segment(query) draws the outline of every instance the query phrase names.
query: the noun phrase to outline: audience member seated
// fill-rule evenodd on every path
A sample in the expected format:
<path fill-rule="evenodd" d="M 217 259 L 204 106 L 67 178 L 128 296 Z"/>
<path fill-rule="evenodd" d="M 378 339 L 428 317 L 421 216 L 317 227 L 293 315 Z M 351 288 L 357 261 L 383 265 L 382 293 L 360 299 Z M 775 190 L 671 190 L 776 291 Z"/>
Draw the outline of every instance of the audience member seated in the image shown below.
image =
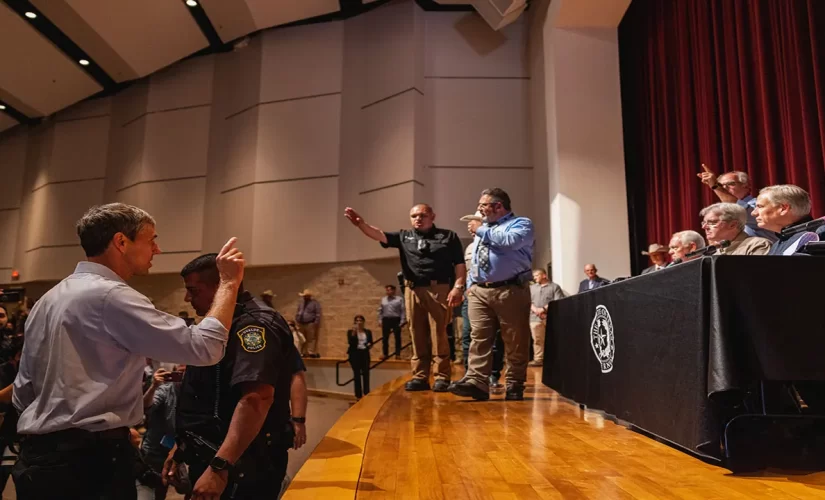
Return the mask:
<path fill-rule="evenodd" d="M 686 258 L 687 255 L 698 250 L 705 248 L 706 244 L 704 238 L 698 233 L 691 230 L 676 232 L 672 237 L 669 243 L 669 251 L 672 261 L 669 267 L 692 259 L 699 258 L 700 254 L 690 258 Z"/>
<path fill-rule="evenodd" d="M 663 269 L 667 266 L 668 249 L 665 247 L 657 243 L 652 243 L 649 247 L 648 251 L 643 251 L 642 255 L 649 256 L 652 265 L 644 269 L 641 274 L 643 275 Z"/>
<path fill-rule="evenodd" d="M 595 264 L 587 264 L 584 269 L 584 273 L 588 277 L 580 283 L 578 293 L 585 292 L 591 290 L 610 284 L 611 281 L 598 276 L 598 271 Z"/>
<path fill-rule="evenodd" d="M 702 224 L 708 243 L 712 245 L 716 245 L 725 240 L 731 241 L 729 247 L 718 249 L 718 254 L 725 255 L 763 255 L 768 253 L 772 244 L 770 240 L 760 237 L 751 237 L 744 231 L 747 220 L 746 210 L 736 203 L 716 203 L 703 209 L 700 214 L 703 218 Z"/>
<path fill-rule="evenodd" d="M 793 235 L 781 236 L 781 231 L 786 228 L 811 221 L 811 200 L 809 194 L 800 187 L 793 185 L 777 185 L 764 188 L 760 191 L 753 214 L 761 228 L 775 232 L 779 239 L 770 247 L 769 255 L 792 255 L 808 242 L 820 240 L 816 233 L 803 231 Z"/>

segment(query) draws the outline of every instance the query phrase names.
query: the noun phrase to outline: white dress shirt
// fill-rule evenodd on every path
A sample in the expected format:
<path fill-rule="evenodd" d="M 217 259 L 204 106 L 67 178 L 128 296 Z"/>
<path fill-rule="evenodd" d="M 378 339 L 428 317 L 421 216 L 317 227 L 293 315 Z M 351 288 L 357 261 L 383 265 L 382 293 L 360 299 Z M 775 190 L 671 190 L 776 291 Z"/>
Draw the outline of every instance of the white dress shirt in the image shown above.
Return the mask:
<path fill-rule="evenodd" d="M 213 365 L 223 357 L 229 331 L 216 319 L 208 316 L 198 325 L 186 326 L 184 319 L 157 310 L 147 298 L 129 286 L 109 267 L 86 261 L 78 263 L 74 273 L 49 290 L 33 307 L 26 324 L 26 339 L 13 392 L 13 404 L 21 413 L 17 430 L 22 434 L 43 434 L 71 428 L 99 431 L 138 424 L 143 414 L 141 384 L 146 358 L 161 359 L 181 364 Z"/>

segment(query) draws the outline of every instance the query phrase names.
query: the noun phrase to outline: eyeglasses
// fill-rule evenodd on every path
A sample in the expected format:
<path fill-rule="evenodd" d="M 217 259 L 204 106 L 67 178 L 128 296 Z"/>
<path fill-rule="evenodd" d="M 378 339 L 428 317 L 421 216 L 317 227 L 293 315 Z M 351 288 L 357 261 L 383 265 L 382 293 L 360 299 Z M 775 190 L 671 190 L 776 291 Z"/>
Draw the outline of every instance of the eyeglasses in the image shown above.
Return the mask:
<path fill-rule="evenodd" d="M 720 220 L 709 220 L 705 221 L 702 221 L 701 226 L 702 228 L 711 227 L 715 227 L 719 225 L 719 224 L 723 222 L 727 222 L 728 221 Z"/>
<path fill-rule="evenodd" d="M 726 188 L 735 186 L 736 185 L 741 184 L 737 181 L 731 181 L 727 182 L 720 182 L 719 185 Z"/>
<path fill-rule="evenodd" d="M 488 206 L 492 206 L 500 202 L 489 202 L 487 203 L 479 203 L 477 207 L 479 210 Z"/>

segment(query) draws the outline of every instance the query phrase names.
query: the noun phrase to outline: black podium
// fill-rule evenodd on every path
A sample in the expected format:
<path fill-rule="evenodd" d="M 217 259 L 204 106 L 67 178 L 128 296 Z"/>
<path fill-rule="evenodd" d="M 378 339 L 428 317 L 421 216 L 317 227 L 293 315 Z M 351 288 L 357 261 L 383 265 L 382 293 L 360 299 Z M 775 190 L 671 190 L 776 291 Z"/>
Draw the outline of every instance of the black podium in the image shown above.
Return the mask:
<path fill-rule="evenodd" d="M 741 458 L 753 462 L 759 443 L 750 442 L 752 437 L 771 449 L 765 452 L 776 456 L 785 439 L 811 440 L 822 428 L 824 411 L 825 364 L 822 347 L 825 343 L 825 329 L 819 312 L 825 309 L 821 288 L 825 280 L 825 259 L 817 257 L 719 256 L 700 259 L 549 303 L 543 383 L 567 398 L 627 422 L 642 431 L 697 454 L 732 464 Z M 804 446 L 825 446 L 815 439 Z"/>

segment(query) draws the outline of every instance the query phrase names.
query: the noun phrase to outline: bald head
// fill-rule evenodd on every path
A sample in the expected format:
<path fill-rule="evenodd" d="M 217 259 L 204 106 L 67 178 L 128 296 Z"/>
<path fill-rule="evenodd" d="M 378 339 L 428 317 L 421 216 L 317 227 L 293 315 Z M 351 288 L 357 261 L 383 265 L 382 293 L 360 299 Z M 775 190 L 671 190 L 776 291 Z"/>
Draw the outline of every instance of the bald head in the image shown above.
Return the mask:
<path fill-rule="evenodd" d="M 411 210 L 415 211 L 414 210 L 418 209 L 422 210 L 431 214 L 435 214 L 431 206 L 427 204 L 423 204 L 418 204 L 414 206 Z"/>
<path fill-rule="evenodd" d="M 418 231 L 427 232 L 433 227 L 433 223 L 435 218 L 435 214 L 431 206 L 424 204 L 417 204 L 410 210 L 410 218 L 412 227 Z"/>
<path fill-rule="evenodd" d="M 584 267 L 584 271 L 587 277 L 591 280 L 595 279 L 598 275 L 598 271 L 595 264 L 588 264 Z"/>

